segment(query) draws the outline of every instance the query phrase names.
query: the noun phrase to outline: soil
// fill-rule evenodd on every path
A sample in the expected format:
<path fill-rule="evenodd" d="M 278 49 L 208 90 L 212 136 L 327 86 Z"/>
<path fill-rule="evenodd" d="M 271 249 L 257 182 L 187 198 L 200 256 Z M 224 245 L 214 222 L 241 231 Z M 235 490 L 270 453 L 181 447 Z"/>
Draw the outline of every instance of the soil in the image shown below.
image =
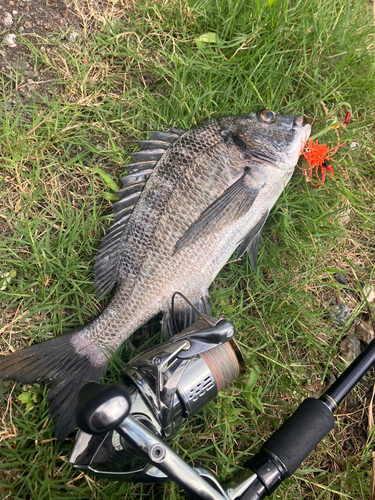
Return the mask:
<path fill-rule="evenodd" d="M 107 9 L 106 2 L 95 2 L 88 0 L 0 0 L 0 70 L 5 76 L 6 86 L 5 91 L 6 95 L 12 94 L 24 100 L 39 96 L 50 100 L 54 79 L 54 74 L 37 61 L 31 46 L 37 47 L 46 54 L 55 46 L 57 41 L 74 42 L 82 28 L 82 23 L 87 14 L 95 13 L 95 18 Z M 7 105 L 11 106 L 12 100 L 7 100 Z"/>

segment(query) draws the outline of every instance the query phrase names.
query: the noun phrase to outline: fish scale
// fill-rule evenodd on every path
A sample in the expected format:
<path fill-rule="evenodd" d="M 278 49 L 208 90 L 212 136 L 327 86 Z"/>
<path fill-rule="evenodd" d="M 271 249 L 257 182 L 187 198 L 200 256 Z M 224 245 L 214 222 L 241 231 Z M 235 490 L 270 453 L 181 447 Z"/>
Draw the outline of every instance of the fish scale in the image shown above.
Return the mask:
<path fill-rule="evenodd" d="M 239 244 L 238 257 L 247 251 L 252 267 L 256 269 L 260 232 L 270 211 L 292 175 L 301 150 L 309 137 L 310 125 L 303 126 L 301 117 L 274 114 L 269 111 L 208 120 L 187 132 L 172 128 L 163 132 L 153 131 L 149 140 L 138 141 L 142 150 L 131 154 L 133 163 L 127 166 L 128 175 L 122 178 L 123 186 L 118 193 L 119 201 L 114 204 L 114 222 L 101 242 L 94 268 L 98 297 L 104 296 L 116 285 L 113 297 L 101 314 L 89 324 L 80 329 L 13 353 L 0 359 L 0 377 L 25 383 L 44 382 L 50 386 L 49 396 L 51 418 L 56 417 L 55 428 L 58 439 L 64 439 L 74 427 L 76 400 L 80 388 L 89 380 L 99 380 L 105 370 L 111 355 L 130 335 L 156 314 L 163 312 L 162 330 L 166 337 L 176 334 L 175 323 L 181 329 L 187 327 L 197 319 L 196 312 L 177 296 L 175 303 L 175 319 L 171 318 L 170 303 L 173 292 L 180 291 L 202 312 L 210 314 L 208 287 Z"/>

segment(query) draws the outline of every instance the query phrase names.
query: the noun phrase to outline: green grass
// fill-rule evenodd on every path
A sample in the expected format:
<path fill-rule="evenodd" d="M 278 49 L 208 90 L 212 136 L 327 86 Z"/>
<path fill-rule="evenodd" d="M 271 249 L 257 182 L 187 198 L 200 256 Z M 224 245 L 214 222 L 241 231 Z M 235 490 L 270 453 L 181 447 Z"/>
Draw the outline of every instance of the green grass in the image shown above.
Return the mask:
<path fill-rule="evenodd" d="M 87 19 L 76 43 L 68 42 L 57 32 L 44 52 L 29 39 L 20 42 L 31 48 L 35 66 L 56 76 L 51 101 L 38 95 L 27 98 L 27 85 L 21 85 L 25 98 L 13 89 L 22 82 L 22 74 L 11 70 L 1 77 L 0 145 L 0 325 L 3 354 L 68 330 L 97 316 L 106 301 L 95 301 L 91 269 L 97 245 L 110 221 L 110 188 L 93 168 L 98 167 L 115 179 L 124 168 L 133 138 L 145 138 L 148 131 L 169 124 L 187 129 L 211 116 L 240 113 L 267 107 L 279 112 L 302 113 L 317 133 L 335 116 L 342 121 L 348 108 L 354 114 L 349 128 L 339 130 L 341 142 L 347 142 L 334 157 L 348 173 L 348 181 L 334 162 L 335 176 L 326 181 L 328 191 L 308 185 L 298 168 L 263 229 L 257 275 L 252 272 L 247 258 L 227 264 L 211 288 L 214 310 L 234 323 L 248 364 L 258 375 L 255 386 L 246 390 L 249 373 L 223 393 L 174 438 L 174 449 L 194 465 L 212 468 L 222 481 L 231 476 L 306 396 L 323 392 L 328 374 L 338 374 L 344 367 L 339 348 L 340 341 L 366 313 L 366 304 L 358 292 L 368 283 L 375 287 L 374 123 L 374 31 L 370 5 L 363 0 L 261 1 L 187 0 L 189 1 L 140 1 L 135 9 L 107 19 L 106 23 Z M 0 486 L 2 498 L 18 500 L 185 498 L 175 485 L 120 484 L 91 478 L 71 469 L 68 460 L 73 440 L 56 443 L 45 402 L 46 388 L 2 383 Z M 367 432 L 368 403 L 373 381 L 370 376 L 356 391 L 358 405 L 353 413 L 347 404 L 340 409 L 336 428 L 272 498 L 363 499 L 370 498 L 372 433 Z M 345 293 L 332 277 L 337 271 L 346 273 L 357 304 L 347 325 L 340 328 L 331 323 L 326 309 Z M 136 336 L 139 349 L 161 340 L 155 323 Z M 21 393 L 35 394 L 36 404 L 28 411 L 18 398 Z M 319 140 L 336 146 L 334 131 Z M 129 341 L 122 355 L 128 360 L 134 351 Z"/>

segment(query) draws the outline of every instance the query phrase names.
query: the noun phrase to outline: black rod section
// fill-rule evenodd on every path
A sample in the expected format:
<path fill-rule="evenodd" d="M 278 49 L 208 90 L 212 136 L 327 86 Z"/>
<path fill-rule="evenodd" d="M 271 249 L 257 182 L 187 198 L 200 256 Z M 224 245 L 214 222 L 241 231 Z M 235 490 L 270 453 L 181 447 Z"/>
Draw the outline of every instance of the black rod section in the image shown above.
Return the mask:
<path fill-rule="evenodd" d="M 375 339 L 373 339 L 365 349 L 349 366 L 331 386 L 327 390 L 320 398 L 322 400 L 331 407 L 332 412 L 338 406 L 345 397 L 360 380 L 371 368 L 375 363 Z"/>
<path fill-rule="evenodd" d="M 375 338 L 365 349 L 347 368 L 319 399 L 305 399 L 299 407 L 266 442 L 258 453 L 244 465 L 256 474 L 257 480 L 252 483 L 240 500 L 260 500 L 270 495 L 285 478 L 293 474 L 302 462 L 312 450 L 334 427 L 334 421 L 333 412 L 351 390 L 375 364 Z"/>

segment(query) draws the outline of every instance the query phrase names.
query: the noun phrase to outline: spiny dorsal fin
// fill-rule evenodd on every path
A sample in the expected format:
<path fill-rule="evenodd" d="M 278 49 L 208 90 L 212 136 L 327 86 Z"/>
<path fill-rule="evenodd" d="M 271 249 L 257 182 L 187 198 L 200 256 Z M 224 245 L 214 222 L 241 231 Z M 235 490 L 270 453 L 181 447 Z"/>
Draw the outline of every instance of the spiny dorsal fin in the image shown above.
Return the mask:
<path fill-rule="evenodd" d="M 94 280 L 96 288 L 96 295 L 100 299 L 110 292 L 117 280 L 117 272 L 121 255 L 121 244 L 128 221 L 146 183 L 158 161 L 171 144 L 183 134 L 183 130 L 170 127 L 167 132 L 155 131 L 151 132 L 150 139 L 137 141 L 141 147 L 140 152 L 130 153 L 133 162 L 125 166 L 128 174 L 121 178 L 123 186 L 118 192 L 118 201 L 114 203 L 114 222 L 108 229 L 100 244 L 99 251 L 95 259 L 94 270 Z"/>

